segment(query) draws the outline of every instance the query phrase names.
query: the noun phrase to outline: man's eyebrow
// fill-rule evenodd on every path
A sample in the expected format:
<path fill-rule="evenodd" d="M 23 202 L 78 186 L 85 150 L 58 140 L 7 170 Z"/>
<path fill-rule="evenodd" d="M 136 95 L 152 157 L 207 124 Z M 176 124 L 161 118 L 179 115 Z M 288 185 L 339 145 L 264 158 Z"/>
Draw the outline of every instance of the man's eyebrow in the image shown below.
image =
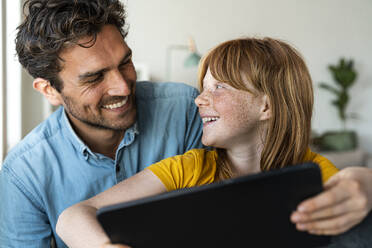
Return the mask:
<path fill-rule="evenodd" d="M 132 54 L 132 50 L 130 48 L 127 54 L 126 54 L 122 60 L 121 59 L 120 65 L 126 63 L 128 59 L 129 60 L 131 58 Z"/>
<path fill-rule="evenodd" d="M 98 71 L 86 72 L 78 76 L 80 80 L 86 79 L 87 78 L 101 75 L 105 72 L 109 70 L 109 68 L 105 68 L 98 70 Z M 132 50 L 129 50 L 129 51 L 120 62 L 120 65 L 126 62 L 132 55 Z"/>
<path fill-rule="evenodd" d="M 82 74 L 78 76 L 80 80 L 85 79 L 87 78 L 101 75 L 105 72 L 109 70 L 108 68 L 105 68 L 101 69 L 97 71 L 91 72 L 87 72 Z"/>

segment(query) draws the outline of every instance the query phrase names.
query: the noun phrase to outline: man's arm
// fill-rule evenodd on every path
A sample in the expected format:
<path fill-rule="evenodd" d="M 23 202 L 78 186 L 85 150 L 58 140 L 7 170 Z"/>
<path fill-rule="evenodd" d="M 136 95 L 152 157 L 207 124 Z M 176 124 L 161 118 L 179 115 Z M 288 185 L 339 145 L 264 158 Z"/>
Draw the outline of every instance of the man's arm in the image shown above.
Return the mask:
<path fill-rule="evenodd" d="M 51 237 L 51 233 L 52 233 L 48 218 L 42 206 L 37 202 L 33 193 L 29 191 L 15 175 L 8 168 L 4 167 L 0 172 L 0 246 L 5 248 L 9 247 L 50 247 Z"/>
<path fill-rule="evenodd" d="M 299 230 L 307 231 L 313 234 L 326 235 L 336 235 L 345 232 L 361 222 L 365 218 L 372 208 L 372 169 L 363 167 L 349 167 L 340 171 L 330 178 L 324 185 L 326 191 L 301 203 L 291 217 L 292 222 L 294 222 Z"/>

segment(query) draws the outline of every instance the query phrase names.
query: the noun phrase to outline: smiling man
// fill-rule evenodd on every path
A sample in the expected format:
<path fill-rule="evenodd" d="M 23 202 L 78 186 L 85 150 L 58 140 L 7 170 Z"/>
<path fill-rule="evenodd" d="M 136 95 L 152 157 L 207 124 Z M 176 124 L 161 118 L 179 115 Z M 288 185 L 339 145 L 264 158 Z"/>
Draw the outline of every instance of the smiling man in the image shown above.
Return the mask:
<path fill-rule="evenodd" d="M 125 12 L 119 1 L 113 0 L 29 0 L 25 2 L 26 17 L 19 27 L 16 41 L 17 53 L 20 63 L 34 78 L 33 86 L 52 104 L 62 106 L 23 139 L 8 155 L 0 172 L 0 247 L 50 247 L 53 235 L 58 247 L 66 247 L 55 233 L 55 226 L 58 216 L 65 208 L 100 193 L 161 159 L 183 153 L 190 149 L 201 146 L 201 121 L 194 100 L 198 93 L 196 89 L 182 84 L 142 82 L 136 82 L 136 73 L 132 58 L 132 52 L 126 43 Z"/>
<path fill-rule="evenodd" d="M 63 105 L 76 132 L 94 152 L 98 152 L 114 159 L 116 149 L 123 137 L 125 131 L 135 123 L 136 117 L 135 95 L 136 75 L 132 59 L 132 52 L 125 42 L 117 27 L 113 25 L 104 25 L 93 41 L 91 37 L 85 37 L 78 41 L 79 44 L 85 44 L 85 46 L 76 45 L 66 49 L 60 53 L 62 69 L 59 73 L 63 86 L 61 93 L 51 87 L 48 80 L 38 77 L 34 82 L 34 87 L 43 94 L 55 105 Z"/>

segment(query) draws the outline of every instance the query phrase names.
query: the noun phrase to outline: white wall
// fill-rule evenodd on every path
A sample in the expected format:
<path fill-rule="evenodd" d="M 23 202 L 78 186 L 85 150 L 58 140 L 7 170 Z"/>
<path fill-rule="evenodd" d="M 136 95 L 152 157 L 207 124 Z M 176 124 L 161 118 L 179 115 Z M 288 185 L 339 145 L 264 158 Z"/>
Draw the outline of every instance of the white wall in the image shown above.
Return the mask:
<path fill-rule="evenodd" d="M 330 75 L 326 68 L 329 63 L 336 63 L 341 56 L 354 59 L 359 73 L 358 81 L 352 89 L 352 96 L 349 111 L 356 112 L 361 116 L 361 120 L 350 122 L 350 127 L 358 131 L 361 146 L 372 154 L 372 116 L 369 110 L 372 106 L 372 0 L 366 0 L 215 0 L 122 0 L 127 4 L 128 20 L 130 27 L 129 35 L 127 40 L 134 53 L 134 61 L 144 63 L 148 65 L 152 79 L 160 81 L 165 81 L 166 47 L 172 44 L 187 44 L 187 39 L 189 35 L 193 36 L 201 53 L 205 52 L 222 41 L 243 36 L 269 36 L 286 40 L 300 50 L 307 62 L 315 84 L 316 103 L 313 126 L 316 131 L 321 132 L 330 129 L 336 129 L 341 127 L 336 111 L 330 104 L 332 97 L 329 93 L 318 89 L 317 84 L 321 81 L 332 83 Z M 182 67 L 182 61 L 187 53 L 179 51 L 173 54 L 172 80 L 184 82 L 195 85 L 196 79 L 196 68 L 186 69 Z M 27 85 L 27 97 L 23 104 L 25 114 L 35 110 L 40 102 L 40 95 L 28 93 L 32 89 Z M 23 126 L 24 133 L 43 117 L 35 115 L 29 115 L 29 120 L 24 121 Z"/>
<path fill-rule="evenodd" d="M 15 55 L 15 45 L 16 29 L 21 19 L 21 2 L 18 0 L 3 0 L 2 4 L 6 6 L 5 11 L 6 11 L 3 25 L 4 29 L 3 45 L 5 45 L 5 63 L 3 79 L 3 83 L 5 87 L 5 91 L 6 96 L 4 102 L 6 115 L 5 116 L 5 133 L 3 139 L 6 139 L 5 149 L 7 150 L 17 144 L 22 137 L 22 116 L 24 111 L 22 107 L 22 99 L 21 94 L 22 90 L 21 67 Z"/>
<path fill-rule="evenodd" d="M 359 114 L 361 119 L 357 121 L 350 121 L 348 126 L 358 132 L 360 139 L 360 145 L 372 154 L 372 116 L 369 111 L 372 106 L 372 0 L 230 0 L 159 0 L 155 1 L 143 0 L 126 0 L 130 30 L 128 38 L 128 42 L 134 52 L 134 61 L 146 63 L 149 67 L 150 73 L 154 80 L 165 80 L 166 48 L 172 44 L 186 44 L 188 35 L 193 35 L 201 54 L 223 41 L 243 36 L 269 36 L 286 40 L 297 48 L 304 56 L 312 75 L 315 86 L 315 105 L 313 127 L 318 132 L 341 128 L 336 110 L 329 104 L 333 96 L 329 93 L 319 89 L 317 85 L 320 81 L 333 83 L 327 68 L 328 63 L 336 63 L 341 56 L 354 59 L 359 73 L 358 79 L 351 91 L 351 102 L 348 110 Z M 173 58 L 172 80 L 185 82 L 196 85 L 196 69 L 186 69 L 182 67 L 182 61 L 186 54 L 179 52 Z"/>
<path fill-rule="evenodd" d="M 0 135 L 0 170 L 1 168 L 1 161 L 3 161 L 3 159 L 6 153 L 6 141 L 5 136 L 6 130 L 5 117 L 4 119 L 5 113 L 5 92 L 6 90 L 4 82 L 5 80 L 5 76 L 4 72 L 6 71 L 5 62 L 6 57 L 5 56 L 6 53 L 4 44 L 5 42 L 4 36 L 5 28 L 5 21 L 4 23 L 5 17 L 5 2 L 1 2 L 0 5 L 0 81 Z"/>

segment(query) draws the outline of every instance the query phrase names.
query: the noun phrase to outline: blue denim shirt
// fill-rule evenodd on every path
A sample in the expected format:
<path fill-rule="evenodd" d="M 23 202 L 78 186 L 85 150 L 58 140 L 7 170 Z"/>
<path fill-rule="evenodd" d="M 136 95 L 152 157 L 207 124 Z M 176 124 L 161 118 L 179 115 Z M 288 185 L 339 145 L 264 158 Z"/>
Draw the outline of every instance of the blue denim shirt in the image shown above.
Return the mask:
<path fill-rule="evenodd" d="M 127 130 L 117 150 L 115 160 L 91 151 L 75 133 L 71 126 L 63 108 L 60 108 L 25 137 L 8 155 L 0 172 L 0 247 L 50 247 L 51 235 L 55 236 L 57 247 L 67 247 L 55 233 L 55 227 L 59 214 L 66 208 L 78 202 L 91 197 L 142 170 L 149 165 L 167 157 L 183 153 L 188 150 L 197 147 L 202 147 L 201 140 L 201 121 L 193 99 L 198 95 L 197 90 L 183 84 L 138 82 L 136 88 L 137 122 Z"/>

